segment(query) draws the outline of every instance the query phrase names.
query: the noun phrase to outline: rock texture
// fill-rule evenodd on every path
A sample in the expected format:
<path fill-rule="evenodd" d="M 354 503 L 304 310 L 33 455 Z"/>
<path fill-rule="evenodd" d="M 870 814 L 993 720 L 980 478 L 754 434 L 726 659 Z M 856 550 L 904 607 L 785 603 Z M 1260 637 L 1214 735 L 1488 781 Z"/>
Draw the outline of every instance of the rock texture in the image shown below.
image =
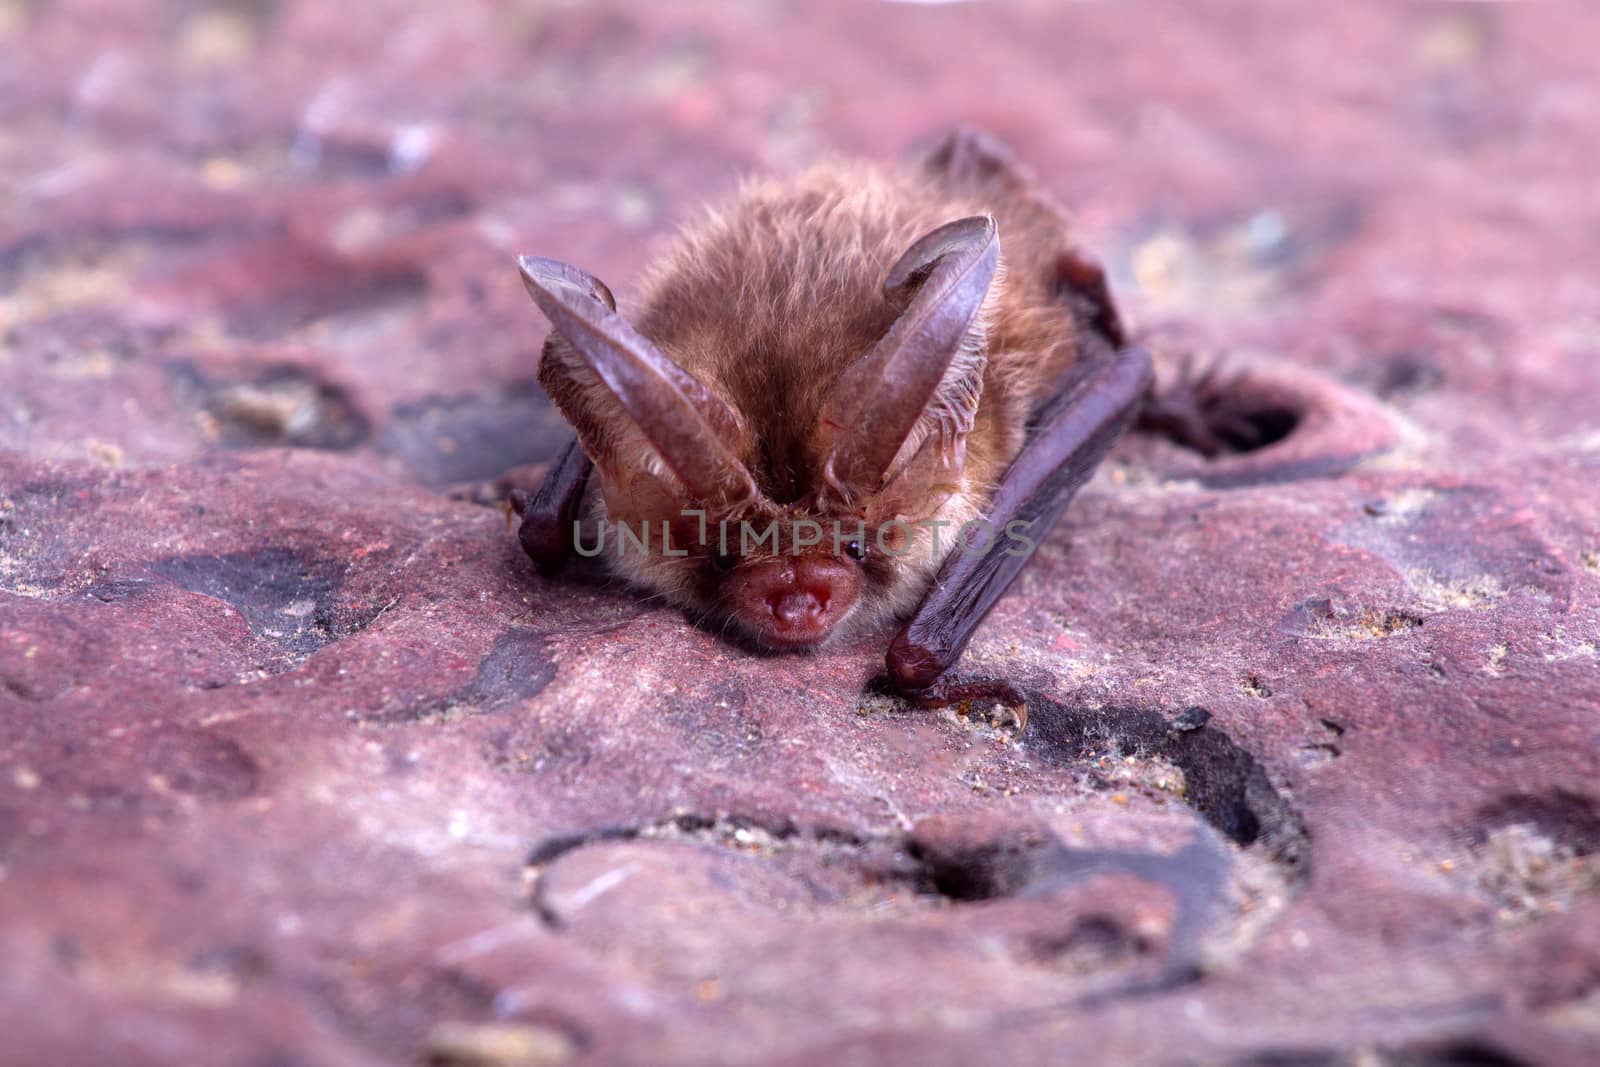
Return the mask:
<path fill-rule="evenodd" d="M 1489 1065 L 1600 1063 L 1600 204 L 1593 193 L 1600 94 L 1589 4 L 1054 4 L 671 3 L 0 0 L 0 1060 L 7 1064 L 1118 1063 Z M 958 120 L 995 129 L 1071 204 L 1166 375 L 1187 355 L 1227 357 L 1268 447 L 1207 461 L 1159 438 L 1127 439 L 979 634 L 964 667 L 1023 687 L 1031 723 L 913 710 L 869 691 L 883 648 L 758 659 L 584 572 L 546 583 L 521 556 L 498 501 L 535 481 L 563 431 L 530 379 L 543 326 L 511 269 L 516 252 L 554 254 L 622 283 L 683 211 L 751 170 L 782 169 L 830 150 L 889 157 Z"/>

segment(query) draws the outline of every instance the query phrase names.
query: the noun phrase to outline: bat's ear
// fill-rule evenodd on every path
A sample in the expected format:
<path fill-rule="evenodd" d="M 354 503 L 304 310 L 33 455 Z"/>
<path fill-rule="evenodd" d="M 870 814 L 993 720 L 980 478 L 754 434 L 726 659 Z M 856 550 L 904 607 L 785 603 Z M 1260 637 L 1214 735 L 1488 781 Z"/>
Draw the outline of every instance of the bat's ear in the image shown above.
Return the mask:
<path fill-rule="evenodd" d="M 975 216 L 944 224 L 917 240 L 890 269 L 883 286 L 885 298 L 901 309 L 898 318 L 873 348 L 843 372 L 823 406 L 818 429 L 825 458 L 825 479 L 846 500 L 879 493 L 901 478 L 959 481 L 965 442 L 977 408 L 987 356 L 983 310 L 1000 268 L 1000 245 L 994 218 Z"/>
<path fill-rule="evenodd" d="M 616 312 L 614 297 L 603 283 L 577 268 L 549 259 L 525 256 L 518 261 L 526 289 L 555 327 L 541 358 L 538 379 L 574 428 L 588 453 L 605 474 L 629 476 L 647 465 L 652 451 L 696 502 L 730 506 L 755 496 L 754 480 L 726 442 L 737 440 L 744 430 L 738 416 L 724 401 L 639 334 Z M 627 455 L 645 449 L 647 455 Z"/>

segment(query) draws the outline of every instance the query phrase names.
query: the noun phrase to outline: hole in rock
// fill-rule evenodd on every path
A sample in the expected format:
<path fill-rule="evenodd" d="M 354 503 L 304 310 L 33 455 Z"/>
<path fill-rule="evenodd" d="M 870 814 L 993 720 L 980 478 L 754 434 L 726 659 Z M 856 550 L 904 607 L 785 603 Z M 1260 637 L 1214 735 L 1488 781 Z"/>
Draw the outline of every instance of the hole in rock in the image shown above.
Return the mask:
<path fill-rule="evenodd" d="M 1299 427 L 1307 412 L 1302 398 L 1285 389 L 1245 373 L 1231 372 L 1223 363 L 1204 366 L 1186 365 L 1175 374 L 1158 379 L 1157 389 L 1139 415 L 1137 427 L 1210 459 L 1259 451 L 1288 439 Z"/>

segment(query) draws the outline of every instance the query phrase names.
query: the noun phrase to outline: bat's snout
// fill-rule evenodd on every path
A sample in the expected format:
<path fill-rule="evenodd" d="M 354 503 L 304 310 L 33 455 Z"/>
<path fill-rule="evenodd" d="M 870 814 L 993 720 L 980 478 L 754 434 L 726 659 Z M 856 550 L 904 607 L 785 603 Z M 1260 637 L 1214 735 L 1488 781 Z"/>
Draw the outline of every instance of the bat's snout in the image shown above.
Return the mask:
<path fill-rule="evenodd" d="M 759 642 L 774 649 L 799 649 L 815 646 L 827 638 L 855 604 L 860 592 L 860 576 L 855 563 L 829 555 L 803 555 L 745 562 L 728 576 L 726 589 L 732 613 Z"/>

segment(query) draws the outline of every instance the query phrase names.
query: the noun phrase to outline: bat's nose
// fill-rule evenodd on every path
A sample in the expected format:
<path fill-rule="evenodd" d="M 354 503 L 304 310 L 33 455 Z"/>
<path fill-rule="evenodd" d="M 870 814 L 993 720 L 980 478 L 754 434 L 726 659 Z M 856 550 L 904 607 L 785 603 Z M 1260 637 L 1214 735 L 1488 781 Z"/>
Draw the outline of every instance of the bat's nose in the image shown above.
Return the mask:
<path fill-rule="evenodd" d="M 734 576 L 738 587 L 734 599 L 736 610 L 764 641 L 777 647 L 800 647 L 816 644 L 826 637 L 854 602 L 860 585 L 854 564 L 827 556 L 803 556 L 775 559 L 749 564 Z"/>
<path fill-rule="evenodd" d="M 816 590 L 797 589 L 789 591 L 769 593 L 767 599 L 769 610 L 780 625 L 793 627 L 806 625 L 825 615 L 832 592 L 825 587 Z"/>

